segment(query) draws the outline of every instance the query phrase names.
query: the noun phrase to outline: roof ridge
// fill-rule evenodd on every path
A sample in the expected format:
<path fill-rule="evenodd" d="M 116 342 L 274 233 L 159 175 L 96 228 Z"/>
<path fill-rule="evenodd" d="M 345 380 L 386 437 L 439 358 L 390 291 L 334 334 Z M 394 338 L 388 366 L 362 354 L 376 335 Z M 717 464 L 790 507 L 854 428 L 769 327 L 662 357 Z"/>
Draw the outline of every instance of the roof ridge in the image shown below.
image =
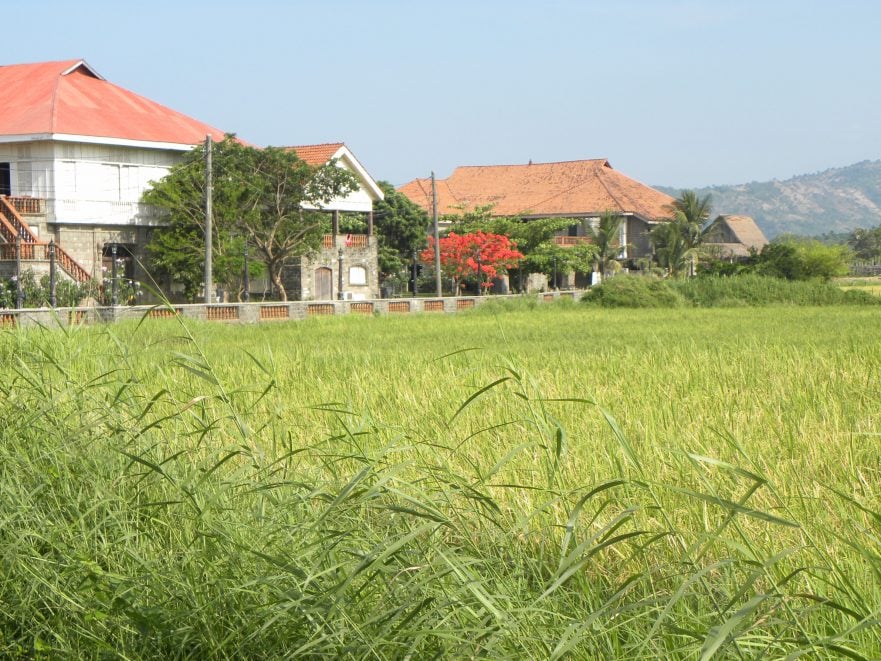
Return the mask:
<path fill-rule="evenodd" d="M 545 165 L 558 165 L 574 163 L 588 163 L 601 161 L 613 169 L 607 158 L 592 158 L 590 159 L 576 159 L 555 161 L 539 162 L 518 163 L 514 164 L 475 165 L 459 165 L 454 169 L 477 168 L 519 167 L 531 167 Z"/>
<path fill-rule="evenodd" d="M 289 145 L 284 148 L 291 149 L 291 148 L 318 147 L 333 146 L 340 145 L 345 146 L 345 143 L 342 141 L 336 141 L 334 142 L 316 143 L 293 145 Z"/>
<path fill-rule="evenodd" d="M 50 110 L 50 133 L 56 133 L 57 111 L 58 106 L 57 99 L 59 90 L 64 72 L 70 69 L 68 66 L 64 71 L 60 72 L 55 78 L 55 83 L 53 89 Z"/>

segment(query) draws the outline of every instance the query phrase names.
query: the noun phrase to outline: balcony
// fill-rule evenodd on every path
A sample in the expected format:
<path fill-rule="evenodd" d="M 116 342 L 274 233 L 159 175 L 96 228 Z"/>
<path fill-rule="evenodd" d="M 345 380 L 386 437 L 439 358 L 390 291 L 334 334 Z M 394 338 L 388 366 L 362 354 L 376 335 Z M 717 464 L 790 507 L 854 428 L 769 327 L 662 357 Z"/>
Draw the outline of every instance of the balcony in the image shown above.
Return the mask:
<path fill-rule="evenodd" d="M 553 239 L 555 245 L 563 247 L 570 247 L 585 244 L 589 244 L 593 241 L 588 237 L 582 236 L 555 236 Z"/>
<path fill-rule="evenodd" d="M 362 234 L 337 234 L 335 243 L 333 234 L 324 234 L 321 248 L 327 249 L 342 248 L 367 248 L 370 244 L 370 236 Z"/>
<path fill-rule="evenodd" d="M 45 200 L 41 198 L 37 198 L 28 196 L 9 196 L 8 200 L 15 208 L 19 214 L 26 215 L 41 215 L 45 213 Z"/>

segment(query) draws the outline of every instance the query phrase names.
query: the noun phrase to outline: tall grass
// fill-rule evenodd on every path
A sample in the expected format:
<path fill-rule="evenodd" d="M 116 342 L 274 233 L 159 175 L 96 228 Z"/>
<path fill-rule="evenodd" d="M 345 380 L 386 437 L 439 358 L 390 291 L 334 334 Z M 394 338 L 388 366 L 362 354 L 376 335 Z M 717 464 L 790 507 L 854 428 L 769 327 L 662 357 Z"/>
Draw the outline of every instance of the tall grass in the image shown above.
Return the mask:
<path fill-rule="evenodd" d="M 607 307 L 640 308 L 661 307 L 665 308 L 686 307 L 733 307 L 781 305 L 812 306 L 841 305 L 877 305 L 880 301 L 867 291 L 855 290 L 845 290 L 835 284 L 819 281 L 790 281 L 774 277 L 751 274 L 743 274 L 728 277 L 704 276 L 694 278 L 662 280 L 643 276 L 618 276 L 591 290 L 583 299 L 585 303 Z"/>
<path fill-rule="evenodd" d="M 881 652 L 879 573 L 878 411 L 881 361 L 876 312 L 870 308 L 618 311 L 576 306 L 543 306 L 536 309 L 446 317 L 317 319 L 302 323 L 248 327 L 157 322 L 63 331 L 7 331 L 1 336 L 0 515 L 0 654 L 7 656 L 200 658 L 304 656 L 395 658 L 451 657 L 540 658 L 878 657 Z"/>

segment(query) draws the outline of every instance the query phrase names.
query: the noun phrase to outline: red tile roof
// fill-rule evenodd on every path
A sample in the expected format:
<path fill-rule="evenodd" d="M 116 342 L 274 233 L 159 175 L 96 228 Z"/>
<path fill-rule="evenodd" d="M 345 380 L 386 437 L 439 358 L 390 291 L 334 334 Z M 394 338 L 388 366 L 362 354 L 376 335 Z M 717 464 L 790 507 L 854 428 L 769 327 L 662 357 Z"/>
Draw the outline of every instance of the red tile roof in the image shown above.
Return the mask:
<path fill-rule="evenodd" d="M 308 164 L 314 166 L 318 166 L 323 165 L 329 161 L 345 144 L 344 143 L 328 143 L 313 145 L 292 146 L 284 148 L 289 151 L 294 151 L 299 158 Z"/>
<path fill-rule="evenodd" d="M 223 140 L 224 132 L 143 97 L 105 80 L 81 60 L 62 61 L 0 66 L 0 135 L 62 134 L 190 145 L 202 141 L 208 133 L 216 140 Z"/>
<path fill-rule="evenodd" d="M 651 220 L 669 217 L 668 206 L 674 201 L 672 197 L 628 177 L 617 171 L 604 159 L 563 162 L 492 166 L 467 166 L 457 168 L 449 178 L 437 181 L 438 207 L 440 215 L 458 213 L 461 207 L 470 208 L 492 204 L 494 216 L 558 216 L 599 214 L 608 210 L 621 213 L 632 213 Z M 431 210 L 431 179 L 416 179 L 397 189 L 427 211 Z"/>

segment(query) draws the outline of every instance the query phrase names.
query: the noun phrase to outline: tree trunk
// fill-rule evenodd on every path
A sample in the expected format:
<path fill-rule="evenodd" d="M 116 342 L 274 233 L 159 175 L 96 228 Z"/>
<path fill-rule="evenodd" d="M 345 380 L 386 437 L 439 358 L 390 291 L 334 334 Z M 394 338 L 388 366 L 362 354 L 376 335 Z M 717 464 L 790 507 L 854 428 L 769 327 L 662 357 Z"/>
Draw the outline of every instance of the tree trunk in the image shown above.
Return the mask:
<path fill-rule="evenodd" d="M 282 270 L 279 266 L 277 268 L 273 266 L 270 270 L 271 275 L 271 279 L 278 291 L 282 301 L 287 302 L 287 294 L 281 276 Z"/>

